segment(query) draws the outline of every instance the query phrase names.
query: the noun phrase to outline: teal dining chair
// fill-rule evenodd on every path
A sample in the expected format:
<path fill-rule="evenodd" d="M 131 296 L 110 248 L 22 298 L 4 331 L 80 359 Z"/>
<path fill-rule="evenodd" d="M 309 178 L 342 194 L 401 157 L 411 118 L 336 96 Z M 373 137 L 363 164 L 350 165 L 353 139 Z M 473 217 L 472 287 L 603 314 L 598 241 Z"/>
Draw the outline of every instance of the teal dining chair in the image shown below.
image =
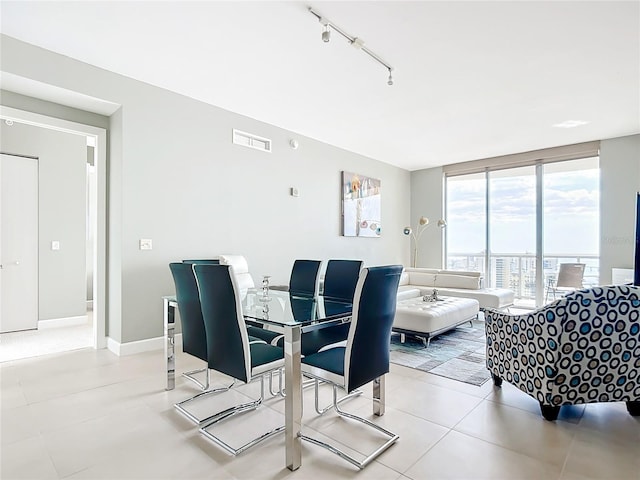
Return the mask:
<path fill-rule="evenodd" d="M 340 387 L 350 394 L 360 387 L 373 382 L 374 399 L 381 397 L 380 387 L 384 384 L 382 378 L 389 370 L 390 344 L 391 331 L 396 309 L 397 290 L 403 266 L 399 265 L 364 268 L 360 274 L 354 294 L 352 319 L 350 323 L 346 345 L 328 348 L 302 358 L 302 371 L 304 375 L 331 384 L 333 388 L 333 409 L 342 417 L 360 422 L 380 432 L 387 440 L 372 453 L 359 460 L 334 446 L 312 437 L 301 434 L 302 439 L 323 447 L 336 454 L 361 469 L 363 468 L 398 440 L 399 436 L 366 419 L 340 409 L 337 391 Z M 318 402 L 318 381 L 315 382 L 315 395 L 316 407 Z"/>
<path fill-rule="evenodd" d="M 248 383 L 255 379 L 260 378 L 260 394 L 258 399 L 234 406 L 209 416 L 201 422 L 200 433 L 229 452 L 235 455 L 284 430 L 284 425 L 268 431 L 239 447 L 233 447 L 211 431 L 215 425 L 240 413 L 258 408 L 263 401 L 265 389 L 264 380 L 271 377 L 273 373 L 280 373 L 284 365 L 284 353 L 282 348 L 268 344 L 263 341 L 251 341 L 247 331 L 245 320 L 241 308 L 241 292 L 232 269 L 229 265 L 210 265 L 200 264 L 194 266 L 194 270 L 201 302 L 207 345 L 208 367 L 241 382 Z"/>

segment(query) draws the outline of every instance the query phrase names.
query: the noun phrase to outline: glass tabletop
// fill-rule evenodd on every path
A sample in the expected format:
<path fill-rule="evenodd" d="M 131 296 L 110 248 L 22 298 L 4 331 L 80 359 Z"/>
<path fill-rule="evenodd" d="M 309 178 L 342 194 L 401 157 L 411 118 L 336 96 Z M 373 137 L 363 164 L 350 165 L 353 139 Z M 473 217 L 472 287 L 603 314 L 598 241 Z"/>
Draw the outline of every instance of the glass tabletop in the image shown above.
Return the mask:
<path fill-rule="evenodd" d="M 349 317 L 352 312 L 352 303 L 338 301 L 320 296 L 311 297 L 296 295 L 284 291 L 270 290 L 268 295 L 265 299 L 262 289 L 249 289 L 242 302 L 242 307 L 245 318 L 280 326 L 304 326 Z"/>

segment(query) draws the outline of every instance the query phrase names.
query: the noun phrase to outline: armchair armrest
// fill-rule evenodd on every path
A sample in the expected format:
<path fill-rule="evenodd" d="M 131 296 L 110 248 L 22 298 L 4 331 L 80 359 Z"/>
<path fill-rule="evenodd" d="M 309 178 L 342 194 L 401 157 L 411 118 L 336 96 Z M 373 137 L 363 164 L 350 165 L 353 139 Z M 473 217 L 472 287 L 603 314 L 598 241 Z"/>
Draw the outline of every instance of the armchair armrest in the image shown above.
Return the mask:
<path fill-rule="evenodd" d="M 564 311 L 557 311 L 555 303 L 526 314 L 512 314 L 490 308 L 484 308 L 486 336 L 486 357 L 487 367 L 492 374 L 506 380 L 542 403 L 547 403 L 547 399 L 552 390 L 553 380 L 556 374 L 555 366 L 558 362 L 559 350 L 557 339 L 561 326 Z"/>

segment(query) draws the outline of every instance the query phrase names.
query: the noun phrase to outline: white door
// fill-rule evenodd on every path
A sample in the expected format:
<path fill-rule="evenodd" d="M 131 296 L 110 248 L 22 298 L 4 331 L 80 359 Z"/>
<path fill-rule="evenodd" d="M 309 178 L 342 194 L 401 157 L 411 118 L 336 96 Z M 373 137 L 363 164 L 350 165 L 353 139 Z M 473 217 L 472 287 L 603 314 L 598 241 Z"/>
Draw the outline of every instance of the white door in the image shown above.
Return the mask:
<path fill-rule="evenodd" d="M 0 169 L 0 333 L 37 328 L 38 311 L 38 159 L 1 154 Z"/>

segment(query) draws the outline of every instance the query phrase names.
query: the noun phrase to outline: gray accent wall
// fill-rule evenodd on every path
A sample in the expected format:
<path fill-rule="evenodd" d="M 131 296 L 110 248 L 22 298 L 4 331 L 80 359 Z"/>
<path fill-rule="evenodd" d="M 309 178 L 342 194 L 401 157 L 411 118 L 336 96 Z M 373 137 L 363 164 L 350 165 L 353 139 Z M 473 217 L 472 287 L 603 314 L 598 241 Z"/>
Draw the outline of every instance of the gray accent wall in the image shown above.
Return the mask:
<path fill-rule="evenodd" d="M 79 316 L 86 314 L 86 168 L 86 137 L 18 123 L 8 126 L 3 121 L 0 125 L 0 148 L 3 152 L 38 157 L 39 251 L 38 285 L 39 291 L 39 320 Z M 54 240 L 60 242 L 60 249 L 53 251 L 50 244 Z"/>
<path fill-rule="evenodd" d="M 437 226 L 437 221 L 444 218 L 444 210 L 443 171 L 441 167 L 430 168 L 411 173 L 411 226 L 415 232 L 420 216 L 426 216 L 430 221 L 429 225 L 421 236 L 418 243 L 418 267 L 443 268 L 444 231 Z M 414 248 L 413 240 L 411 240 L 411 262 L 413 262 Z"/>
<path fill-rule="evenodd" d="M 633 268 L 635 241 L 635 218 L 636 192 L 640 191 L 640 134 L 616 138 L 601 141 L 600 150 L 601 185 L 600 208 L 601 212 L 600 223 L 600 283 L 605 284 L 611 283 L 611 268 Z"/>
<path fill-rule="evenodd" d="M 1 43 L 2 69 L 10 73 L 119 104 L 121 108 L 109 118 L 108 211 L 108 336 L 120 344 L 162 336 L 162 295 L 172 294 L 174 290 L 168 266 L 171 261 L 230 253 L 246 255 L 255 282 L 268 273 L 274 283 L 286 283 L 295 258 L 356 258 L 364 260 L 366 265 L 399 264 L 409 262 L 409 244 L 401 229 L 409 222 L 410 175 L 408 171 L 155 87 L 80 62 L 4 36 Z M 348 238 L 340 236 L 340 173 L 342 169 L 381 179 L 382 197 L 382 238 Z M 232 128 L 271 139 L 274 151 L 270 154 L 231 144 Z M 140 251 L 137 244 L 142 239 L 153 239 L 153 251 Z M 47 113 L 67 119 L 67 109 Z M 290 196 L 289 187 L 298 187 L 300 197 Z M 295 151 L 288 146 L 293 137 L 300 143 Z"/>

